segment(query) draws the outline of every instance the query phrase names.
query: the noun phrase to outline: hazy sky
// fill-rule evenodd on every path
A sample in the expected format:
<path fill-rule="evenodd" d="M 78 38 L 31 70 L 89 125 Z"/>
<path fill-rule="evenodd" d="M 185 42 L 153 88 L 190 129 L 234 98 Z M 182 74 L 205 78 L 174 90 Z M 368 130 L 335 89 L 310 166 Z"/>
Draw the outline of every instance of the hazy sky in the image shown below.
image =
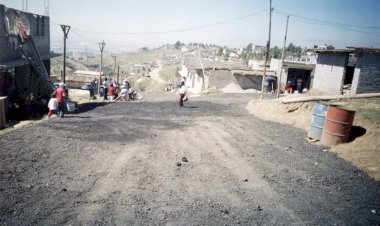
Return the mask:
<path fill-rule="evenodd" d="M 51 36 L 53 45 L 60 44 L 64 34 L 58 24 L 71 25 L 68 42 L 68 48 L 85 48 L 99 50 L 98 43 L 103 40 L 107 43 L 106 47 L 107 51 L 129 50 L 144 46 L 155 47 L 168 43 L 174 43 L 178 40 L 185 43 L 192 42 L 210 43 L 232 47 L 245 47 L 250 42 L 264 46 L 268 38 L 269 10 L 269 0 L 74 0 L 50 0 Z M 380 0 L 273 0 L 272 35 L 271 45 L 282 46 L 285 29 L 286 18 L 285 14 L 292 14 L 289 21 L 288 42 L 305 47 L 310 47 L 316 44 L 331 44 L 339 48 L 350 46 L 380 47 Z M 45 14 L 45 10 L 48 0 L 28 0 L 28 11 L 37 14 Z M 22 9 L 22 0 L 0 0 L 0 3 L 12 8 Z"/>

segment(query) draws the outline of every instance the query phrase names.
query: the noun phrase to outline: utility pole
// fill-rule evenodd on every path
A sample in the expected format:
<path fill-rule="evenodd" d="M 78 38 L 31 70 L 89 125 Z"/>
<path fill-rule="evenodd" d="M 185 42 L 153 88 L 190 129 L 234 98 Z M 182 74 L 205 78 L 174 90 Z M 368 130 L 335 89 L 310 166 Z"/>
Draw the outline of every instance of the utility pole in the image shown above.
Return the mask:
<path fill-rule="evenodd" d="M 98 88 L 98 92 L 100 98 L 100 87 L 102 71 L 103 63 L 103 52 L 106 42 L 105 44 L 104 39 L 100 44 L 99 42 L 99 46 L 101 54 L 101 58 L 100 71 L 99 77 Z"/>
<path fill-rule="evenodd" d="M 267 45 L 267 49 L 265 59 L 264 70 L 263 74 L 261 90 L 260 99 L 263 99 L 264 87 L 264 85 L 266 73 L 267 64 L 270 53 L 270 49 L 271 33 L 271 26 L 272 10 L 273 10 L 272 5 L 272 0 L 270 0 L 270 6 L 269 23 L 269 35 Z"/>
<path fill-rule="evenodd" d="M 62 30 L 64 34 L 64 39 L 63 37 L 64 42 L 63 51 L 63 82 L 65 85 L 66 81 L 66 41 L 69 31 L 71 27 L 66 25 L 61 25 Z"/>
<path fill-rule="evenodd" d="M 120 66 L 118 64 L 117 75 L 117 84 L 119 84 L 119 76 Z"/>
<path fill-rule="evenodd" d="M 45 11 L 45 15 L 48 16 L 49 16 L 49 6 L 50 8 L 49 0 L 47 0 L 47 4 L 46 5 L 46 0 L 44 1 Z"/>
<path fill-rule="evenodd" d="M 116 72 L 116 64 L 117 56 L 115 55 L 112 56 L 114 63 L 114 70 L 113 70 L 115 74 Z"/>
<path fill-rule="evenodd" d="M 284 39 L 284 42 L 282 51 L 281 60 L 281 65 L 280 74 L 278 79 L 277 92 L 277 98 L 279 98 L 281 85 L 281 80 L 283 68 L 284 59 L 284 55 L 286 44 L 287 37 L 288 25 L 290 15 L 289 17 L 289 15 L 287 16 L 286 27 Z"/>

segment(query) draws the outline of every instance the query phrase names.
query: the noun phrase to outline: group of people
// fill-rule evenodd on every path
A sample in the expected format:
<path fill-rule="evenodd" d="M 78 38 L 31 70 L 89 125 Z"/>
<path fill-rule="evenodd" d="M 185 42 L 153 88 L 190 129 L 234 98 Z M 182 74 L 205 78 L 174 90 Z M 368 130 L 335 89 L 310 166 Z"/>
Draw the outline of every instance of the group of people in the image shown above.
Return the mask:
<path fill-rule="evenodd" d="M 295 91 L 299 92 L 297 93 L 302 93 L 303 91 L 303 81 L 301 77 L 298 77 L 295 83 L 295 85 L 293 85 L 293 84 L 290 80 L 286 83 L 285 88 L 285 92 L 288 93 L 293 93 Z"/>
<path fill-rule="evenodd" d="M 125 101 L 135 99 L 136 95 L 137 97 L 137 92 L 132 88 L 127 80 L 124 80 L 122 86 L 120 86 L 120 91 L 118 91 L 117 87 L 115 87 L 112 83 L 110 86 L 109 90 L 109 94 L 111 98 L 111 100 L 118 101 L 116 100 Z"/>
<path fill-rule="evenodd" d="M 108 83 L 107 78 L 105 78 L 104 82 L 103 80 L 104 99 L 107 100 L 109 95 L 111 100 L 118 101 L 116 100 L 125 101 L 132 99 L 135 99 L 138 93 L 132 88 L 127 80 L 123 80 L 123 85 L 120 86 L 120 91 L 118 91 L 118 84 L 112 83 Z M 62 119 L 64 116 L 65 102 L 67 95 L 66 88 L 64 83 L 59 83 L 58 87 L 51 95 L 51 97 L 48 103 L 48 118 L 51 118 L 52 115 L 55 114 Z M 178 84 L 179 92 L 179 107 L 184 107 L 184 102 L 188 101 L 187 93 L 187 89 L 183 80 Z"/>
<path fill-rule="evenodd" d="M 106 100 L 111 99 L 109 100 L 116 101 L 116 100 L 125 101 L 131 99 L 135 99 L 137 92 L 132 88 L 127 80 L 124 80 L 122 85 L 119 85 L 119 83 L 115 81 L 115 82 L 110 81 L 106 78 L 105 77 L 101 84 L 100 89 L 100 96 L 103 96 L 103 99 Z M 95 90 L 97 90 L 97 87 L 95 87 Z M 94 83 L 97 84 L 97 82 Z"/>

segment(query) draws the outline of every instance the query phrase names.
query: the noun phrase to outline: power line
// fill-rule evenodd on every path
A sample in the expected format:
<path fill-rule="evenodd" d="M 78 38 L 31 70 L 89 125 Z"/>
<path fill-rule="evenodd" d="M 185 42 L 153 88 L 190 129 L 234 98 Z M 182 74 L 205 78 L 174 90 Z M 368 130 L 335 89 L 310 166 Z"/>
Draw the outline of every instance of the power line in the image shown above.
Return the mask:
<path fill-rule="evenodd" d="M 380 27 L 376 26 L 367 26 L 361 25 L 349 24 L 337 22 L 322 20 L 319 19 L 302 16 L 296 14 L 288 13 L 283 11 L 275 10 L 275 14 L 276 13 L 286 16 L 290 15 L 291 16 L 295 18 L 297 18 L 313 22 L 316 22 L 323 25 L 332 25 L 340 27 L 346 27 L 366 29 L 373 29 L 380 30 Z"/>
<path fill-rule="evenodd" d="M 159 31 L 139 32 L 111 32 L 91 31 L 84 31 L 76 29 L 77 34 L 78 33 L 88 33 L 97 34 L 118 35 L 150 35 L 167 34 L 184 32 L 203 29 L 222 25 L 223 24 L 229 23 L 233 21 L 242 20 L 259 14 L 269 10 L 262 10 L 250 14 L 238 17 L 233 18 L 226 20 L 210 24 L 192 27 L 180 29 L 171 30 L 163 31 Z M 51 23 L 55 25 L 57 24 L 53 23 Z"/>

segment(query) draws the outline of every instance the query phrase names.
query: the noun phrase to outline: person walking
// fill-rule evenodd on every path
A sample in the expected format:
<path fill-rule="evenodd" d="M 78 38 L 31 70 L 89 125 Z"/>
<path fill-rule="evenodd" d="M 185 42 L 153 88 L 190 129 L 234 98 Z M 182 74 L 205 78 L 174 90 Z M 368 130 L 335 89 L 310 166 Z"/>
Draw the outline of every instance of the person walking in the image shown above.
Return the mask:
<path fill-rule="evenodd" d="M 65 117 L 64 116 L 64 108 L 66 93 L 63 83 L 60 83 L 58 88 L 53 93 L 56 97 L 58 105 L 57 116 L 61 118 Z"/>
<path fill-rule="evenodd" d="M 179 107 L 184 107 L 184 106 L 183 102 L 186 101 L 187 101 L 187 89 L 185 85 L 185 82 L 183 81 L 180 82 L 180 87 L 179 92 L 180 96 L 179 103 Z"/>

